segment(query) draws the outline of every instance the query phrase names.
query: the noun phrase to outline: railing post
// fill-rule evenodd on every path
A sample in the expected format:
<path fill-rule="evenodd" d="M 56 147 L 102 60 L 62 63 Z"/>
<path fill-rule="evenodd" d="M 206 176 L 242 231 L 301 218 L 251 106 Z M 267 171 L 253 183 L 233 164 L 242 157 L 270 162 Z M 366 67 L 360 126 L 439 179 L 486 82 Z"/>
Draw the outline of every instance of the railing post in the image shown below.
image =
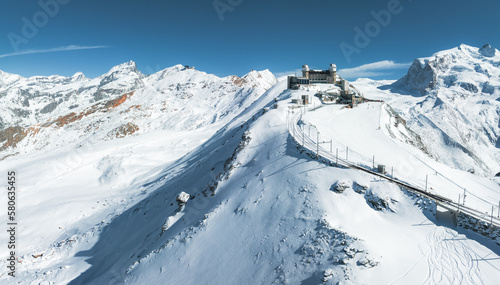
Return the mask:
<path fill-rule="evenodd" d="M 492 205 L 491 217 L 490 226 L 491 228 L 493 220 L 493 216 L 494 206 Z"/>
<path fill-rule="evenodd" d="M 319 131 L 317 131 L 317 157 L 319 157 Z"/>
<path fill-rule="evenodd" d="M 301 145 L 305 146 L 305 136 L 304 125 L 301 126 L 303 126 L 302 129 L 302 133 L 303 137 L 302 135 L 303 140 L 303 144 Z"/>
<path fill-rule="evenodd" d="M 428 184 L 428 175 L 426 175 L 425 191 L 428 192 L 427 190 Z"/>

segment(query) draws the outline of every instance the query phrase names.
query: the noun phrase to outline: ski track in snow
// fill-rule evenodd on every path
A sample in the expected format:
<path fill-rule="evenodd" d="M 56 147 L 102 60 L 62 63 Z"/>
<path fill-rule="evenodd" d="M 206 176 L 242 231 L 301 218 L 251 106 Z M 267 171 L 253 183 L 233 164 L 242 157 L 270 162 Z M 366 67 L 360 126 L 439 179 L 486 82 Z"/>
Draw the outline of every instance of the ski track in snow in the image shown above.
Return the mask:
<path fill-rule="evenodd" d="M 421 284 L 429 285 L 434 284 L 485 284 L 482 279 L 480 269 L 478 265 L 478 255 L 472 250 L 468 240 L 461 237 L 448 228 L 438 227 L 428 233 L 426 239 L 430 247 L 427 253 L 427 262 L 428 270 L 426 279 Z M 467 270 L 460 270 L 460 268 L 467 269 Z"/>

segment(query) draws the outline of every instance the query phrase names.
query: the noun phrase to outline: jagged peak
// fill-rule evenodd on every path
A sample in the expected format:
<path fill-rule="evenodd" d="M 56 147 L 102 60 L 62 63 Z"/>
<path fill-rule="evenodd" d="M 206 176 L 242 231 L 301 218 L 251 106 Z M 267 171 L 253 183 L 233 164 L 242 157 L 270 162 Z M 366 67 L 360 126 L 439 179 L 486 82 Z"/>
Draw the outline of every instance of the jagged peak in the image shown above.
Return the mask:
<path fill-rule="evenodd" d="M 1 70 L 0 71 L 0 84 L 9 84 L 17 81 L 23 78 L 22 76 L 15 74 L 8 73 Z"/>
<path fill-rule="evenodd" d="M 0 70 L 0 75 L 9 76 L 17 76 L 21 77 L 20 75 L 9 73 L 2 70 Z"/>
<path fill-rule="evenodd" d="M 195 74 L 205 74 L 207 73 L 203 72 L 197 70 L 193 67 L 185 65 L 180 64 L 176 64 L 176 65 L 169 67 L 149 75 L 147 77 L 156 80 L 160 80 L 164 78 L 169 76 L 174 75 L 180 72 L 190 71 L 192 73 L 188 73 L 192 75 Z"/>
<path fill-rule="evenodd" d="M 460 44 L 457 48 L 460 50 L 464 51 L 468 50 L 475 49 L 475 48 L 466 44 L 462 43 L 463 44 Z"/>
<path fill-rule="evenodd" d="M 450 56 L 455 57 L 467 57 L 479 59 L 486 57 L 489 58 L 494 57 L 499 54 L 495 48 L 488 44 L 486 44 L 479 48 L 465 44 L 462 44 L 457 47 L 437 52 L 431 57 L 426 59 Z"/>
<path fill-rule="evenodd" d="M 137 66 L 135 62 L 131 60 L 131 61 L 126 62 L 116 66 L 112 67 L 108 73 L 109 74 L 111 73 L 123 71 L 128 72 L 134 72 L 138 73 L 138 71 Z"/>
<path fill-rule="evenodd" d="M 467 91 L 474 90 L 484 90 L 485 93 L 495 93 L 495 88 L 488 87 L 496 84 L 499 73 L 498 67 L 500 63 L 500 53 L 490 45 L 486 44 L 479 48 L 471 46 L 462 43 L 460 46 L 450 49 L 438 52 L 430 57 L 416 59 L 404 77 L 397 81 L 394 85 L 404 85 L 410 89 L 417 90 L 424 94 L 435 88 L 448 88 L 457 86 Z M 472 80 L 475 84 L 469 84 Z M 471 93 L 479 93 L 475 91 Z"/>
<path fill-rule="evenodd" d="M 177 64 L 173 66 L 165 69 L 164 71 L 175 72 L 177 72 L 189 70 L 195 70 L 194 67 L 189 66 L 187 65 Z"/>
<path fill-rule="evenodd" d="M 486 57 L 490 58 L 499 56 L 499 54 L 495 48 L 488 44 L 486 44 L 479 48 L 464 44 L 462 44 L 457 47 L 437 52 L 432 55 L 433 56 L 420 58 L 415 59 L 414 64 L 419 63 L 422 68 L 426 65 L 431 61 L 433 61 L 438 65 L 448 64 L 450 60 L 455 61 L 459 59 L 464 60 L 471 61 L 484 59 Z"/>
<path fill-rule="evenodd" d="M 85 73 L 80 72 L 76 72 L 71 78 L 73 80 L 78 80 L 86 78 L 84 74 Z"/>
<path fill-rule="evenodd" d="M 270 70 L 268 69 L 264 69 L 266 70 L 259 71 L 252 69 L 252 70 L 243 76 L 242 78 L 249 77 L 255 77 L 270 76 L 274 76 Z"/>
<path fill-rule="evenodd" d="M 273 86 L 278 81 L 274 74 L 267 69 L 265 70 L 259 71 L 252 69 L 249 73 L 245 74 L 241 79 L 242 83 L 246 83 L 250 84 L 254 87 L 256 86 L 260 86 L 266 89 L 267 89 Z"/>

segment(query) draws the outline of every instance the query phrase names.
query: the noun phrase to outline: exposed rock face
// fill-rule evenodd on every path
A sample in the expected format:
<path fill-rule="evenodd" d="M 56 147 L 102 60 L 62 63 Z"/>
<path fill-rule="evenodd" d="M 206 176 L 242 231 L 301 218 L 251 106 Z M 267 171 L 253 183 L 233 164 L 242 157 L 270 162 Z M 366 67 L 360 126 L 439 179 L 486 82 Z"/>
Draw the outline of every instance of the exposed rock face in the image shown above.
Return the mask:
<path fill-rule="evenodd" d="M 496 49 L 487 44 L 479 49 L 465 45 L 462 45 L 457 48 L 437 53 L 431 57 L 416 59 L 408 70 L 408 73 L 394 84 L 396 86 L 403 86 L 412 90 L 419 91 L 423 95 L 433 90 L 442 86 L 448 87 L 455 86 L 459 86 L 468 91 L 476 93 L 481 89 L 477 87 L 485 84 L 487 80 L 475 85 L 472 81 L 484 81 L 481 79 L 491 77 L 491 67 L 496 68 L 500 67 L 500 63 L 497 57 Z M 469 80 L 459 75 L 464 72 L 475 72 L 480 76 L 475 76 L 469 77 Z M 486 90 L 491 94 L 491 88 Z M 487 77 L 481 76 L 486 75 Z"/>
<path fill-rule="evenodd" d="M 427 60 L 416 59 L 410 67 L 407 74 L 402 78 L 398 82 L 398 84 L 403 84 L 410 88 L 410 89 L 419 91 L 424 93 L 428 90 L 433 88 L 436 84 L 436 73 L 431 62 Z"/>
<path fill-rule="evenodd" d="M 357 183 L 359 182 L 354 182 L 353 185 L 353 190 L 358 193 L 361 194 L 365 194 L 368 188 L 368 186 Z"/>
<path fill-rule="evenodd" d="M 342 193 L 347 189 L 351 187 L 347 182 L 343 181 L 337 181 L 336 183 L 332 185 L 331 190 L 337 193 Z"/>
<path fill-rule="evenodd" d="M 130 122 L 126 124 L 125 124 L 118 128 L 113 132 L 116 138 L 122 138 L 133 134 L 136 132 L 141 128 L 135 124 Z"/>
<path fill-rule="evenodd" d="M 165 130 L 179 131 L 194 130 L 224 120 L 228 120 L 251 105 L 257 98 L 278 81 L 269 71 L 253 71 L 242 77 L 230 76 L 222 78 L 179 65 L 168 68 L 148 76 L 141 74 L 134 62 L 129 62 L 114 67 L 104 75 L 90 80 L 81 73 L 77 73 L 71 77 L 53 76 L 38 76 L 26 78 L 0 71 L 0 151 L 10 151 L 10 153 L 1 153 L 0 158 L 17 153 L 14 148 L 21 147 L 26 151 L 34 150 L 52 146 L 54 147 L 71 145 L 82 146 L 82 142 L 105 140 L 129 136 L 140 130 L 145 133 L 154 130 Z M 60 129 L 64 129 L 64 136 L 60 135 Z"/>
<path fill-rule="evenodd" d="M 98 112 L 106 112 L 117 107 L 126 101 L 129 97 L 133 95 L 133 93 L 125 94 L 116 99 L 108 101 L 102 104 L 97 104 L 78 114 L 73 112 L 59 117 L 54 120 L 39 125 L 26 128 L 18 126 L 9 127 L 0 131 L 0 143 L 4 143 L 0 148 L 0 152 L 10 147 L 15 147 L 28 136 L 35 136 L 39 133 L 41 129 L 45 129 L 51 127 L 61 128 L 65 126 L 78 121 L 85 117 Z M 138 126 L 132 123 L 128 123 L 116 129 L 114 133 L 117 138 L 124 137 L 134 133 L 139 130 Z"/>
<path fill-rule="evenodd" d="M 396 202 L 388 197 L 381 197 L 371 192 L 369 192 L 365 194 L 365 196 L 366 202 L 374 209 L 378 211 L 387 210 L 394 212 L 395 211 L 391 209 L 391 203 L 392 203 Z"/>
<path fill-rule="evenodd" d="M 3 144 L 0 148 L 0 152 L 1 151 L 9 147 L 15 147 L 19 142 L 25 138 L 27 134 L 26 133 L 24 128 L 20 127 L 10 127 L 0 131 L 0 143 L 4 143 Z"/>
<path fill-rule="evenodd" d="M 496 53 L 496 49 L 491 46 L 492 45 L 486 44 L 484 46 L 479 49 L 479 51 L 483 56 L 488 57 L 494 57 Z"/>
<path fill-rule="evenodd" d="M 0 107 L 4 127 L 20 125 L 24 127 L 46 121 L 53 117 L 61 116 L 74 106 L 88 106 L 93 103 L 103 100 L 109 100 L 128 92 L 144 87 L 144 75 L 138 71 L 134 62 L 129 62 L 112 68 L 108 73 L 93 79 L 86 78 L 82 73 L 76 73 L 73 77 L 53 76 L 37 76 L 26 78 L 16 75 L 0 72 Z"/>
<path fill-rule="evenodd" d="M 189 201 L 190 197 L 190 195 L 184 192 L 181 192 L 176 198 L 179 208 L 180 207 L 184 205 Z"/>
<path fill-rule="evenodd" d="M 428 150 L 423 142 L 421 137 L 407 126 L 406 121 L 389 105 L 385 105 L 384 109 L 389 116 L 389 124 L 386 125 L 386 128 L 390 136 L 401 141 L 412 145 L 421 150 L 428 155 L 432 157 L 432 154 Z"/>
<path fill-rule="evenodd" d="M 423 145 L 432 146 L 432 151 L 428 148 L 428 153 L 438 160 L 466 171 L 472 168 L 476 169 L 476 174 L 492 176 L 500 170 L 500 142 L 500 126 L 498 122 L 498 114 L 500 114 L 500 52 L 487 44 L 480 48 L 464 45 L 448 50 L 436 53 L 432 57 L 417 59 L 409 69 L 407 74 L 392 85 L 395 91 L 404 90 L 405 95 L 409 93 L 417 97 L 423 97 L 420 102 L 413 101 L 409 109 L 397 108 L 399 113 L 406 113 L 405 118 L 409 127 L 419 134 Z M 456 148 L 452 155 L 446 154 L 450 148 Z"/>

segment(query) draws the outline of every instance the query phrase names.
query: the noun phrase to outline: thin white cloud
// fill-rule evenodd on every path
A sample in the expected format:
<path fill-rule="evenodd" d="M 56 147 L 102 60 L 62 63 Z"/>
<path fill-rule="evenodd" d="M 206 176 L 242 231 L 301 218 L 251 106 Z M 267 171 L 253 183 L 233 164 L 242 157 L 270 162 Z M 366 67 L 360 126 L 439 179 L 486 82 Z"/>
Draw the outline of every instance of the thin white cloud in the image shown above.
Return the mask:
<path fill-rule="evenodd" d="M 362 65 L 357 67 L 344 69 L 340 69 L 337 73 L 344 78 L 353 78 L 368 77 L 381 76 L 389 74 L 391 70 L 401 69 L 405 69 L 410 67 L 412 63 L 396 63 L 393 61 L 386 60 Z"/>
<path fill-rule="evenodd" d="M 341 69 L 337 72 L 341 77 L 350 79 L 353 78 L 369 77 L 382 76 L 390 74 L 392 70 L 409 68 L 411 65 L 411 63 L 396 63 L 393 61 L 387 60 L 366 64 L 357 67 L 351 68 Z M 283 76 L 294 75 L 298 74 L 299 76 L 303 75 L 301 69 L 275 73 L 275 76 L 278 78 Z"/>
<path fill-rule="evenodd" d="M 281 72 L 274 73 L 275 77 L 279 78 L 285 76 L 293 76 L 297 75 L 302 76 L 302 72 L 301 69 L 297 69 L 289 71 Z"/>
<path fill-rule="evenodd" d="M 79 50 L 98 49 L 103 48 L 107 48 L 107 46 L 85 46 L 71 45 L 67 45 L 69 46 L 64 46 L 46 49 L 41 49 L 21 50 L 16 52 L 4 54 L 0 54 L 0 58 L 25 55 L 32 54 L 48 53 L 55 52 L 72 51 Z"/>

